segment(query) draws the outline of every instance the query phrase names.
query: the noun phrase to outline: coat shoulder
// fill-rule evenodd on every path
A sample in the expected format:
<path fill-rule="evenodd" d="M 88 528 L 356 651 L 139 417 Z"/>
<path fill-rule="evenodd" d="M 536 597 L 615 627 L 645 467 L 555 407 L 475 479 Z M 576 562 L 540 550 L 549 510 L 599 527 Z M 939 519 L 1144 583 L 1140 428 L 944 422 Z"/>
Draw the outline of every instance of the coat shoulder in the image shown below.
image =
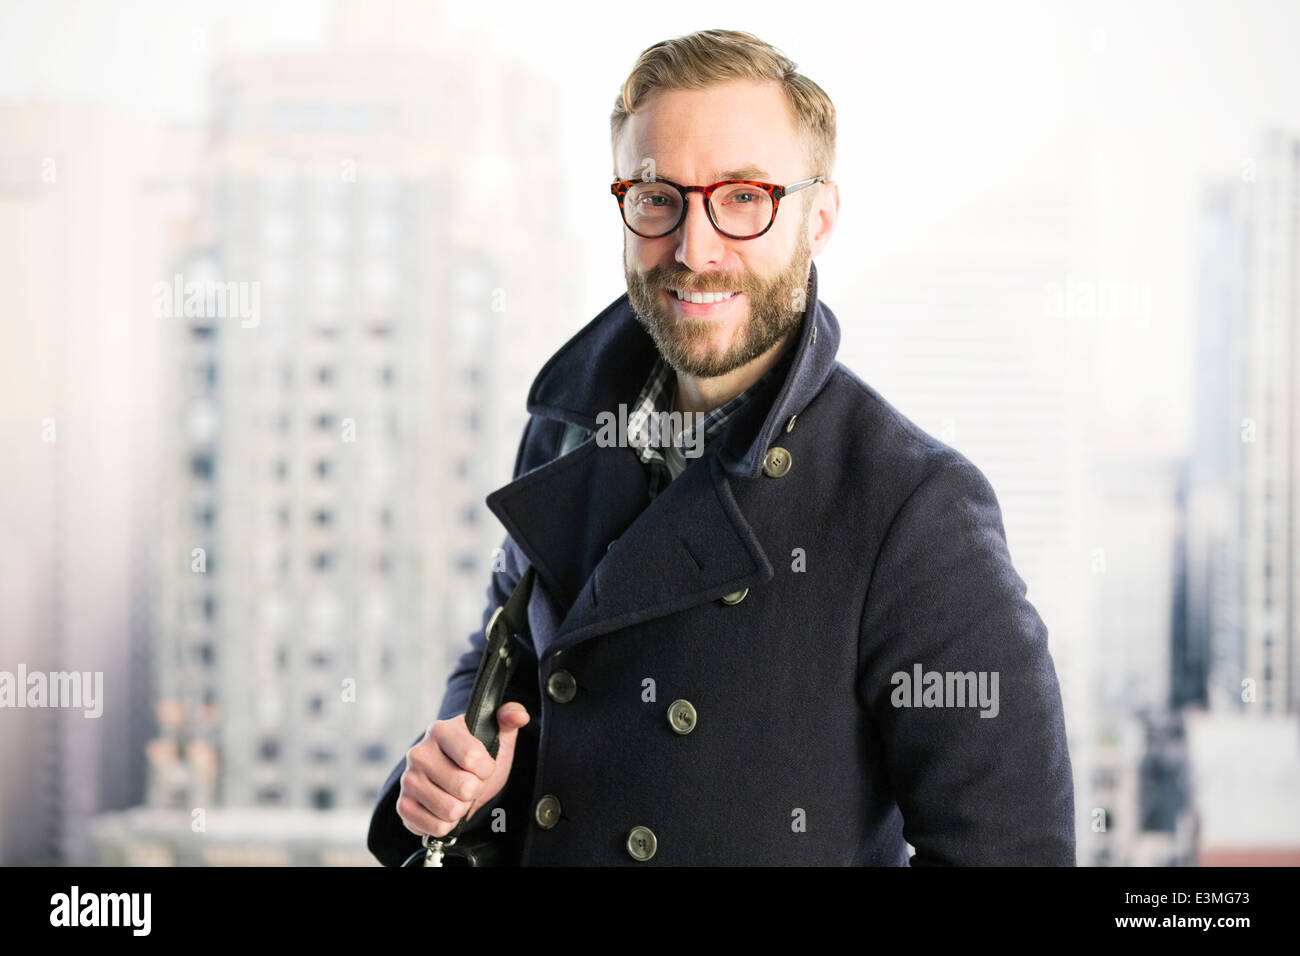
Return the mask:
<path fill-rule="evenodd" d="M 865 481 L 880 504 L 882 489 L 896 508 L 929 478 L 944 470 L 961 473 L 977 485 L 987 486 L 987 480 L 979 468 L 959 451 L 923 429 L 849 368 L 838 361 L 826 385 L 814 404 L 827 402 L 832 412 L 826 424 L 840 436 L 836 446 L 837 456 L 853 479 Z"/>

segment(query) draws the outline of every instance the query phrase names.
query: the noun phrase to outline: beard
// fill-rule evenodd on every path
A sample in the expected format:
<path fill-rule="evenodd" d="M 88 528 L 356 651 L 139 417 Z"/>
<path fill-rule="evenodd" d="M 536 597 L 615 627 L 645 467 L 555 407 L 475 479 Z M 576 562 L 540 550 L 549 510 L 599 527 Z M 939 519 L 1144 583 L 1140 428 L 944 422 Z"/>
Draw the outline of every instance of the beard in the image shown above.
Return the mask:
<path fill-rule="evenodd" d="M 773 277 L 727 273 L 698 274 L 688 269 L 655 267 L 640 273 L 628 268 L 624 258 L 629 300 L 638 321 L 648 331 L 665 362 L 677 372 L 699 378 L 712 378 L 726 374 L 761 356 L 799 326 L 804 312 L 811 256 L 806 227 L 812 206 L 806 205 L 795 249 L 787 265 Z M 660 292 L 676 288 L 698 291 L 745 292 L 749 315 L 725 349 L 710 344 L 717 333 L 718 320 L 678 315 Z"/>

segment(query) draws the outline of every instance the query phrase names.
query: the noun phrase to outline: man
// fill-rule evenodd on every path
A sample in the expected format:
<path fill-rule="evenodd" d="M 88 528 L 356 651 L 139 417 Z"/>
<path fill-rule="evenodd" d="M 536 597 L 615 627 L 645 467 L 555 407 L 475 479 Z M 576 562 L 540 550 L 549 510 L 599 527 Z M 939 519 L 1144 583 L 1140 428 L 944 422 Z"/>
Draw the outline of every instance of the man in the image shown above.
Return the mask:
<path fill-rule="evenodd" d="M 655 45 L 642 54 L 612 115 L 615 192 L 623 219 L 627 291 L 550 358 L 533 383 L 513 481 L 486 499 L 506 529 L 503 571 L 494 572 L 485 617 L 506 601 L 529 565 L 536 575 L 508 701 L 497 711 L 501 745 L 495 760 L 466 730 L 463 713 L 485 639 L 477 633 L 450 679 L 439 717 L 389 776 L 372 821 L 368 847 L 392 866 L 472 812 L 463 838 L 488 833 L 524 865 L 766 865 L 1074 864 L 1073 788 L 1059 690 L 1042 623 L 1011 563 L 995 494 L 976 466 L 917 427 L 835 359 L 840 326 L 818 295 L 814 257 L 828 244 L 839 212 L 838 185 L 831 179 L 836 117 L 827 95 L 777 52 L 748 33 L 707 31 Z"/>

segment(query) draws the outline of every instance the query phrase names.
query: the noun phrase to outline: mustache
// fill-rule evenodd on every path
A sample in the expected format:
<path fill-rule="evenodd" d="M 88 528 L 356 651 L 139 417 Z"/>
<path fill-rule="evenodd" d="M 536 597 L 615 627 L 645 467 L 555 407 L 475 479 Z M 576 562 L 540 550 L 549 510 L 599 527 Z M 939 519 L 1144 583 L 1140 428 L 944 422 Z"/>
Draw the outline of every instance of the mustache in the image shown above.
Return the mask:
<path fill-rule="evenodd" d="M 744 276 L 730 275 L 711 275 L 706 277 L 693 273 L 665 273 L 651 270 L 643 275 L 643 282 L 652 289 L 677 290 L 692 292 L 717 292 L 746 291 L 750 286 Z"/>

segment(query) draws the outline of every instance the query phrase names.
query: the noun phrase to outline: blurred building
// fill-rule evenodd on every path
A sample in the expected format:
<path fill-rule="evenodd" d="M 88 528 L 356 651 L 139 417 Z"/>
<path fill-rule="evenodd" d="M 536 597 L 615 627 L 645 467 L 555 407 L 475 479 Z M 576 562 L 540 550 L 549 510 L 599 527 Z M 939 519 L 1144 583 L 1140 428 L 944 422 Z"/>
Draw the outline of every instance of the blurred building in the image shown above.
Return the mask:
<path fill-rule="evenodd" d="M 157 579 L 160 328 L 149 317 L 149 289 L 179 222 L 189 217 L 193 133 L 107 106 L 33 100 L 0 104 L 0 277 L 7 294 L 0 338 L 0 487 L 0 667 L 103 673 L 103 714 L 97 719 L 67 710 L 5 710 L 0 721 L 0 865 L 93 863 L 87 822 L 95 812 L 137 804 L 144 796 L 144 744 L 153 733 L 150 654 L 153 646 Z"/>
<path fill-rule="evenodd" d="M 1202 198 L 1197 329 L 1196 441 L 1188 463 L 1184 626 L 1173 647 L 1172 702 L 1186 708 L 1194 803 L 1199 821 L 1199 861 L 1206 864 L 1245 865 L 1300 859 L 1300 746 L 1300 571 L 1300 419 L 1300 301 L 1294 293 L 1300 280 L 1300 138 L 1278 131 L 1266 132 L 1236 178 L 1208 185 Z"/>
<path fill-rule="evenodd" d="M 149 809 L 99 820 L 95 836 L 104 861 L 131 861 L 135 842 L 168 862 L 213 862 L 207 844 L 226 862 L 329 862 L 289 847 L 291 833 L 319 825 L 334 862 L 351 862 L 384 776 L 436 714 L 449 669 L 481 624 L 495 553 L 505 535 L 482 500 L 510 477 L 525 419 L 525 392 L 546 353 L 575 328 L 554 285 L 565 253 L 561 191 L 544 188 L 560 179 L 547 83 L 432 33 L 413 49 L 399 18 L 361 37 L 342 29 L 329 54 L 226 58 L 213 75 L 214 111 L 197 176 L 200 200 L 192 234 L 163 272 L 167 364 L 157 714 L 161 732 L 149 745 Z M 226 824 L 189 834 L 188 815 L 197 809 Z M 334 819 L 337 810 L 355 829 L 327 839 Z M 227 295 L 189 306 L 190 291 L 217 290 Z M 354 21 L 355 4 L 341 4 L 339 24 Z"/>
<path fill-rule="evenodd" d="M 1180 724 L 1170 711 L 1171 635 L 1179 629 L 1179 591 L 1182 531 L 1180 506 L 1181 464 L 1135 448 L 1109 447 L 1095 464 L 1092 483 L 1100 508 L 1092 533 L 1103 545 L 1094 553 L 1091 595 L 1095 609 L 1094 665 L 1090 697 L 1095 703 L 1094 765 L 1090 772 L 1088 850 L 1079 854 L 1081 864 L 1116 866 L 1188 865 L 1194 857 L 1193 833 L 1187 799 L 1185 748 Z M 1097 827 L 1097 811 L 1104 811 L 1105 829 Z"/>
<path fill-rule="evenodd" d="M 1197 833 L 1197 862 L 1204 866 L 1300 866 L 1300 724 L 1293 715 L 1268 714 L 1237 710 L 1209 711 L 1188 710 L 1184 713 L 1192 773 L 1191 786 Z"/>
<path fill-rule="evenodd" d="M 1244 646 L 1245 596 L 1244 466 L 1247 443 L 1242 439 L 1246 407 L 1248 280 L 1250 190 L 1247 183 L 1230 181 L 1207 186 L 1201 201 L 1199 231 L 1193 444 L 1187 462 L 1186 525 L 1186 631 L 1175 640 L 1171 690 L 1172 706 L 1208 706 L 1212 684 L 1218 706 L 1239 698 Z"/>
<path fill-rule="evenodd" d="M 215 809 L 199 815 L 183 809 L 161 809 L 142 806 L 123 812 L 101 816 L 92 826 L 94 846 L 102 866 L 379 866 L 378 862 L 357 839 L 357 832 L 364 832 L 369 822 L 369 811 L 319 811 L 284 809 Z"/>
<path fill-rule="evenodd" d="M 1300 475 L 1300 299 L 1295 292 L 1300 281 L 1300 137 L 1274 132 L 1261 137 L 1251 183 L 1248 306 L 1242 331 L 1246 349 L 1245 392 L 1241 426 L 1247 437 L 1243 472 L 1245 607 L 1240 677 L 1249 677 L 1257 682 L 1257 702 L 1264 713 L 1300 713 L 1300 572 Z M 1215 684 L 1231 684 L 1230 676 Z"/>
<path fill-rule="evenodd" d="M 1080 854 L 1080 865 L 1109 866 L 1189 866 L 1195 859 L 1195 819 L 1189 807 L 1186 753 L 1181 724 L 1165 710 L 1119 710 L 1105 716 L 1095 745 L 1088 789 L 1095 803 L 1080 810 L 1087 817 L 1090 833 L 1087 858 Z"/>
<path fill-rule="evenodd" d="M 1296 713 L 1300 708 L 1300 571 L 1295 564 L 1300 553 L 1300 391 L 1300 302 L 1294 291 L 1300 278 L 1300 138 L 1275 131 L 1262 136 L 1255 154 L 1243 166 L 1239 180 L 1209 185 L 1203 200 L 1197 372 L 1197 444 L 1191 466 L 1188 653 L 1206 658 L 1205 694 L 1212 709 L 1237 708 L 1265 713 Z"/>

